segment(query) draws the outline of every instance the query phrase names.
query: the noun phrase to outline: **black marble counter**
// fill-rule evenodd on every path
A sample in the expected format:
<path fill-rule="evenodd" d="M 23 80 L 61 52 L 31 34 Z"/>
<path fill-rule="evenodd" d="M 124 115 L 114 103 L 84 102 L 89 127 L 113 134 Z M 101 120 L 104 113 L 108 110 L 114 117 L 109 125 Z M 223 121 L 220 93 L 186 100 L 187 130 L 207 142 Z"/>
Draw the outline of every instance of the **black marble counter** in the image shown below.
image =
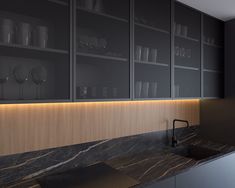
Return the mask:
<path fill-rule="evenodd" d="M 199 165 L 202 165 L 208 162 L 217 158 L 221 157 L 226 154 L 235 151 L 235 147 L 222 144 L 215 143 L 202 138 L 196 135 L 192 135 L 184 140 L 181 144 L 186 145 L 193 145 L 215 150 L 220 152 L 219 154 L 206 159 L 200 160 L 196 160 L 178 155 L 172 153 L 172 148 L 168 147 L 162 148 L 162 151 L 156 150 L 158 151 L 153 151 L 130 156 L 120 157 L 107 161 L 106 163 L 116 169 L 117 169 L 135 179 L 142 183 L 135 187 L 144 187 L 152 184 L 156 182 L 176 175 L 192 168 Z"/>
<path fill-rule="evenodd" d="M 112 167 L 133 178 L 139 181 L 141 183 L 136 187 L 143 187 L 145 186 L 166 178 L 172 176 L 206 162 L 208 160 L 197 161 L 177 155 L 172 153 L 172 148 L 169 147 L 171 135 L 171 131 L 163 131 L 161 132 L 151 133 L 109 140 L 78 145 L 36 152 L 4 157 L 0 157 L 0 179 L 1 187 L 39 187 L 36 180 L 38 178 L 59 172 L 63 172 L 72 168 L 76 168 L 88 166 L 100 162 L 104 162 Z M 180 129 L 177 131 L 177 135 L 181 135 L 180 138 L 181 142 L 178 144 L 188 144 L 197 145 L 220 151 L 221 151 L 221 155 L 230 152 L 235 151 L 235 147 L 222 144 L 214 143 L 200 137 L 198 133 L 198 127 L 193 127 L 189 129 Z"/>

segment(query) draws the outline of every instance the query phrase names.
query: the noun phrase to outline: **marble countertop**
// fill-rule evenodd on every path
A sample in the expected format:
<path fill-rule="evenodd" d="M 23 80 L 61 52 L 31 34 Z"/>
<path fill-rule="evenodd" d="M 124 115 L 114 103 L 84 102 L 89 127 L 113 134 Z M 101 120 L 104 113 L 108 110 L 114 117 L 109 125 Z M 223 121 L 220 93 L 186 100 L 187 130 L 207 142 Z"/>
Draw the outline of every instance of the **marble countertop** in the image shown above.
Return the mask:
<path fill-rule="evenodd" d="M 124 173 L 137 180 L 141 183 L 135 187 L 143 187 L 147 185 L 150 185 L 156 182 L 176 175 L 197 166 L 202 165 L 210 161 L 223 156 L 224 155 L 235 151 L 235 147 L 208 141 L 197 136 L 192 135 L 192 137 L 188 137 L 183 140 L 182 145 L 194 145 L 211 149 L 221 152 L 219 154 L 206 159 L 197 161 L 193 159 L 174 154 L 171 147 L 166 147 L 161 150 L 152 151 L 147 153 L 140 153 L 139 155 L 135 155 L 116 158 L 105 162 L 114 168 L 119 170 Z"/>
<path fill-rule="evenodd" d="M 190 158 L 186 158 L 172 153 L 172 148 L 167 146 L 160 148 L 156 147 L 155 149 L 147 150 L 147 148 L 145 152 L 116 157 L 103 162 L 105 163 L 140 182 L 141 183 L 135 187 L 143 187 L 151 184 L 166 178 L 173 176 L 182 172 L 189 169 L 207 162 L 228 153 L 235 151 L 235 146 L 230 146 L 222 144 L 216 143 L 203 139 L 196 134 L 193 133 L 181 138 L 181 143 L 178 145 L 196 145 L 207 148 L 219 151 L 222 153 L 211 158 L 205 160 L 197 161 Z M 35 180 L 33 180 L 10 186 L 13 187 L 34 187 L 32 188 L 40 187 Z"/>

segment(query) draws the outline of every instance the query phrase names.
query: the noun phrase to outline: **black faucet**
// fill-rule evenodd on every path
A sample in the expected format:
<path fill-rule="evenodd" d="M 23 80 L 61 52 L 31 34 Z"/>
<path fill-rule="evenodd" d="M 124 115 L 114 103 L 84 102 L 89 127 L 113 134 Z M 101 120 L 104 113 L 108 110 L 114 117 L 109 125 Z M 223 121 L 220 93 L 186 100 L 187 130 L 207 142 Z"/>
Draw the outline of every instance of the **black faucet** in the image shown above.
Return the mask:
<path fill-rule="evenodd" d="M 177 143 L 178 143 L 177 139 L 175 135 L 175 123 L 178 122 L 183 122 L 187 124 L 187 129 L 189 126 L 189 122 L 186 120 L 174 119 L 173 122 L 173 128 L 172 143 L 172 147 L 176 147 Z"/>

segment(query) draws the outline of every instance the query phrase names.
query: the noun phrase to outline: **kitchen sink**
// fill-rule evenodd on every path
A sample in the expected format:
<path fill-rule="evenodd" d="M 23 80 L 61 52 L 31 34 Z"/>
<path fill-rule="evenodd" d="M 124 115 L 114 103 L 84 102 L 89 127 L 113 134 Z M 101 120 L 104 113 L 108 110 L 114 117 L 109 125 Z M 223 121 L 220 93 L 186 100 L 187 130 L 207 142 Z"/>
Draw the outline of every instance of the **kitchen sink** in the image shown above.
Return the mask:
<path fill-rule="evenodd" d="M 215 150 L 210 149 L 198 146 L 192 145 L 186 145 L 182 146 L 179 146 L 172 150 L 172 153 L 176 154 L 184 157 L 193 159 L 197 161 L 209 158 L 216 155 L 220 154 L 220 152 Z"/>
<path fill-rule="evenodd" d="M 99 163 L 83 168 L 76 168 L 57 174 L 46 176 L 38 180 L 39 183 L 41 188 L 65 188 L 63 187 L 69 188 L 73 188 L 77 187 L 82 188 L 111 188 L 109 187 L 116 188 L 124 188 L 131 187 L 135 185 L 139 184 L 139 182 L 131 177 L 128 176 L 115 169 L 104 163 Z"/>

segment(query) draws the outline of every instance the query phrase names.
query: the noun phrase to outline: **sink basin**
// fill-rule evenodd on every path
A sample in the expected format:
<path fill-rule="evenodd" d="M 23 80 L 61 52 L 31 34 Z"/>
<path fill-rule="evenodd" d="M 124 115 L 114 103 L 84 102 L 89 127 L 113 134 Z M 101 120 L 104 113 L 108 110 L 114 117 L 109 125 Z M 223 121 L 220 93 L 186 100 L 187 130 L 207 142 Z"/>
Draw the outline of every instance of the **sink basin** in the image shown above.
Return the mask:
<path fill-rule="evenodd" d="M 135 185 L 139 184 L 139 182 L 132 178 L 111 167 L 104 163 L 99 163 L 83 168 L 76 168 L 57 174 L 46 176 L 38 180 L 39 183 L 41 188 L 77 188 L 75 187 L 84 188 L 111 188 L 109 187 L 116 188 L 124 188 L 131 187 Z"/>
<path fill-rule="evenodd" d="M 196 161 L 206 159 L 216 155 L 220 154 L 220 152 L 215 150 L 210 149 L 198 146 L 190 145 L 186 145 L 184 146 L 180 146 L 172 150 L 172 153 L 188 158 L 190 158 L 196 160 Z"/>

